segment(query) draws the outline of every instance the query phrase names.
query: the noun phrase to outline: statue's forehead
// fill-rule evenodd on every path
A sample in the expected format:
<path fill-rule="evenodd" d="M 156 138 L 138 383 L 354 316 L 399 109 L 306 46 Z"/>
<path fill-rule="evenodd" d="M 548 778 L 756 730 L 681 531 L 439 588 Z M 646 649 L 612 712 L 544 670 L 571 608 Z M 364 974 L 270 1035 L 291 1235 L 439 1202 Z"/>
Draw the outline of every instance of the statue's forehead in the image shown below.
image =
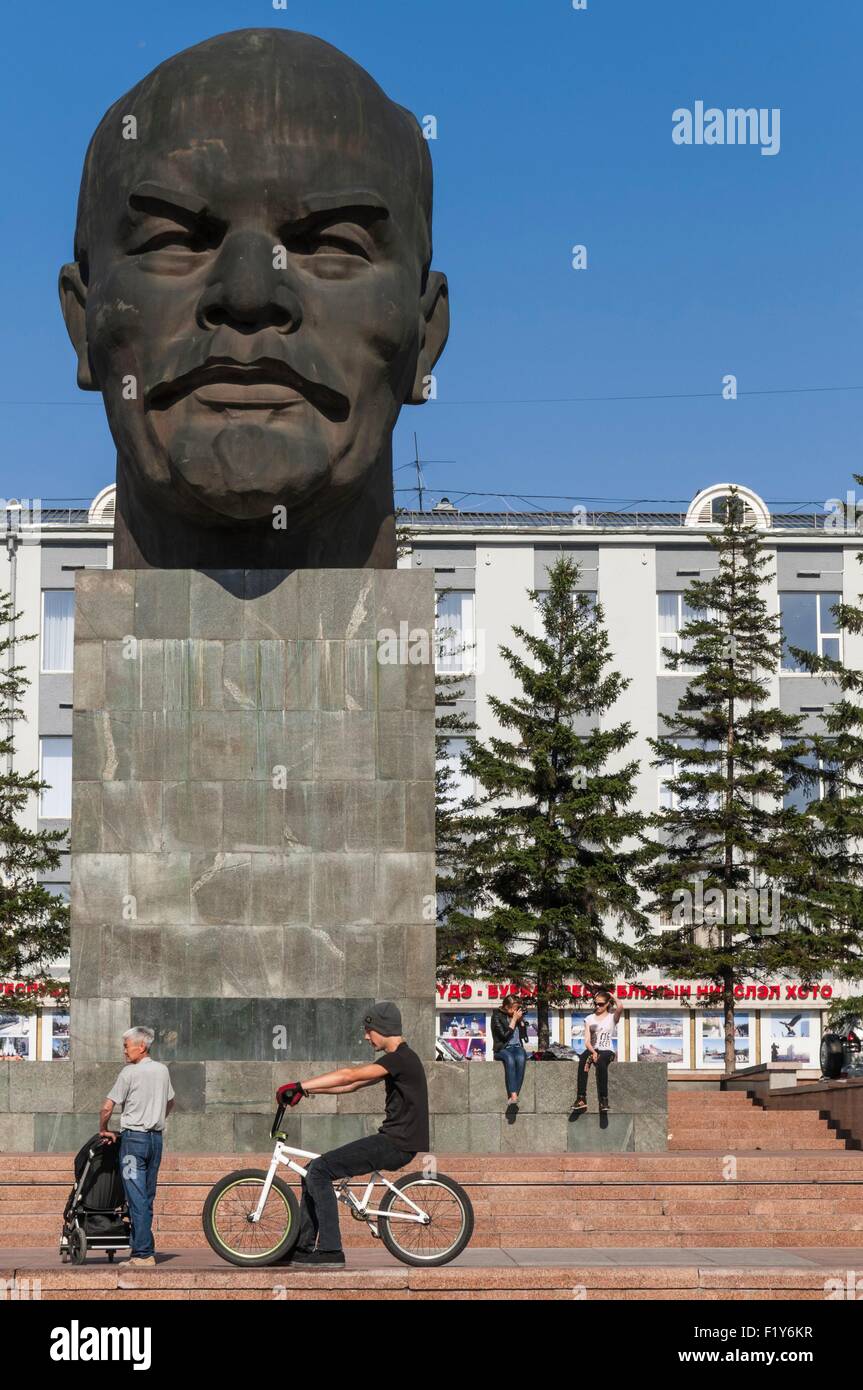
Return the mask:
<path fill-rule="evenodd" d="M 325 142 L 338 146 L 351 144 L 359 135 L 365 145 L 403 143 L 408 133 L 407 115 L 354 65 L 349 63 L 314 66 L 284 63 L 275 52 L 250 64 L 246 61 L 198 66 L 194 63 L 161 69 L 126 96 L 123 115 L 134 114 L 140 131 L 152 140 L 182 142 L 196 138 L 230 140 L 241 146 L 248 139 L 268 138 L 299 144 Z"/>
<path fill-rule="evenodd" d="M 240 207 L 302 200 L 309 195 L 328 195 L 358 187 L 376 193 L 392 211 L 415 204 L 419 171 L 415 141 L 405 121 L 375 136 L 367 127 L 343 120 L 316 118 L 315 113 L 281 110 L 270 122 L 262 118 L 259 107 L 251 107 L 242 121 L 217 106 L 210 106 L 212 120 L 195 120 L 188 110 L 175 110 L 168 118 L 162 109 L 152 122 L 143 110 L 136 118 L 135 139 L 125 140 L 119 119 L 103 132 L 95 150 L 92 171 L 103 195 L 117 213 L 117 200 L 125 202 L 141 181 L 149 181 L 202 198 L 214 212 Z"/>
<path fill-rule="evenodd" d="M 328 205 L 379 204 L 396 223 L 408 217 L 415 205 L 415 193 L 402 161 L 390 162 L 367 148 L 348 149 L 320 143 L 313 145 L 274 140 L 263 146 L 256 141 L 240 146 L 215 136 L 191 138 L 182 144 L 138 141 L 133 154 L 111 149 L 97 174 L 101 207 L 109 221 L 126 211 L 135 195 L 151 186 L 184 195 L 190 209 L 197 203 L 226 220 L 244 210 L 300 216 Z"/>

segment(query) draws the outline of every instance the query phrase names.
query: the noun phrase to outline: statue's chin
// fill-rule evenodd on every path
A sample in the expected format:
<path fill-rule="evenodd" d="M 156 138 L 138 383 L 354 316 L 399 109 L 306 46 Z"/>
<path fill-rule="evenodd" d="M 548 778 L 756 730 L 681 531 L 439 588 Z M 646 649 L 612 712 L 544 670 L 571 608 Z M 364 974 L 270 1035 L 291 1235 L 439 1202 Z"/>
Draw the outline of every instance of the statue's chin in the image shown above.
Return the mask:
<path fill-rule="evenodd" d="M 288 441 L 274 430 L 255 425 L 239 425 L 224 429 L 214 438 L 195 438 L 196 432 L 191 431 L 172 441 L 170 447 L 171 469 L 183 494 L 210 512 L 229 520 L 245 521 L 272 520 L 275 507 L 302 508 L 325 483 L 330 473 L 328 454 L 322 440 Z"/>

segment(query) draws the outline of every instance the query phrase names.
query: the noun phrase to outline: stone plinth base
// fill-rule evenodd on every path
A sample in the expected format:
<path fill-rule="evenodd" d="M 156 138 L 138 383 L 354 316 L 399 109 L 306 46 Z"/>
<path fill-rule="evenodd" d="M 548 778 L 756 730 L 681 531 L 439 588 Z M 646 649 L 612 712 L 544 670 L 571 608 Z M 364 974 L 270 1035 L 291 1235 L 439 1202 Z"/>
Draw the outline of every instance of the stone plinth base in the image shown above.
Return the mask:
<path fill-rule="evenodd" d="M 433 575 L 415 571 L 306 570 L 298 571 L 91 571 L 78 576 L 75 616 L 72 853 L 71 1025 L 75 1110 L 90 1111 L 96 1100 L 87 1066 L 117 1057 L 121 1033 L 135 1023 L 154 1027 L 160 1060 L 175 1063 L 185 1111 L 226 1110 L 249 1098 L 238 1063 L 258 1063 L 247 1072 L 255 1104 L 270 1088 L 274 1062 L 307 1072 L 311 1058 L 366 1056 L 361 1020 L 375 998 L 394 1000 L 420 1056 L 433 1057 L 435 967 Z M 403 629 L 413 635 L 410 653 L 395 640 Z M 199 1141 L 189 1120 L 189 1144 Z"/>
<path fill-rule="evenodd" d="M 502 1067 L 488 1063 L 428 1062 L 432 1152 L 461 1153 L 659 1152 L 667 1150 L 667 1068 L 661 1063 L 615 1063 L 609 1073 L 610 1114 L 599 1117 L 594 1081 L 589 1082 L 589 1112 L 570 1118 L 575 1095 L 576 1066 L 569 1062 L 528 1063 L 516 1123 L 508 1124 Z M 169 1062 L 178 1107 L 169 1122 L 168 1145 L 172 1150 L 198 1153 L 267 1151 L 276 1087 L 288 1080 L 319 1073 L 345 1063 L 343 1059 L 303 1062 L 292 1067 L 283 1063 L 213 1061 Z M 0 1150 L 8 1152 L 74 1151 L 96 1131 L 98 1111 L 123 1061 L 81 1061 L 34 1063 L 0 1063 Z M 382 1121 L 383 1086 L 338 1096 L 320 1097 L 304 1102 L 287 1116 L 288 1139 L 299 1147 L 322 1151 L 375 1131 Z"/>

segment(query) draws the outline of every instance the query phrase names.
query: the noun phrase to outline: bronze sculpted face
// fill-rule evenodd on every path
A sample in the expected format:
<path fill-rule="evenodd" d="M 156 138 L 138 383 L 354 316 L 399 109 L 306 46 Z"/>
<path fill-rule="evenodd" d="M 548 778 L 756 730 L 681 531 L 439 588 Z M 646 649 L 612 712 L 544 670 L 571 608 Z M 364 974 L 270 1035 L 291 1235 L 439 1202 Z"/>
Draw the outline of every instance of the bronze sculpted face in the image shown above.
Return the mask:
<path fill-rule="evenodd" d="M 245 30 L 216 37 L 166 61 L 109 110 L 92 139 L 82 179 L 74 262 L 60 272 L 64 316 L 79 358 L 78 385 L 101 391 L 118 453 L 116 567 L 284 568 L 302 565 L 390 567 L 396 562 L 390 438 L 401 406 L 424 401 L 424 385 L 447 339 L 447 281 L 430 269 L 432 177 L 427 145 L 413 116 L 389 100 L 367 73 L 335 49 L 312 36 L 280 30 Z"/>

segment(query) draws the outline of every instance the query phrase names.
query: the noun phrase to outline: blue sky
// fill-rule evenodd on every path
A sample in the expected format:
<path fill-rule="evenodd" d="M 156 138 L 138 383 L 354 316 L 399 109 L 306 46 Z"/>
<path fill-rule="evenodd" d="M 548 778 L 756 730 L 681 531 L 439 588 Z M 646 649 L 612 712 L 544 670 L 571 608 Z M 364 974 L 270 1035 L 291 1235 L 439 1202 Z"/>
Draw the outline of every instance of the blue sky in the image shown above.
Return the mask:
<path fill-rule="evenodd" d="M 453 328 L 438 374 L 438 402 L 403 411 L 394 441 L 398 488 L 411 486 L 414 431 L 425 465 L 430 496 L 476 494 L 474 506 L 520 506 L 519 496 L 674 500 L 728 477 L 754 487 L 770 500 L 820 501 L 844 492 L 862 466 L 863 390 L 720 397 L 722 377 L 734 372 L 741 393 L 862 385 L 863 298 L 860 263 L 863 6 L 846 0 L 821 7 L 804 0 L 729 0 L 719 6 L 683 0 L 593 0 L 580 12 L 567 0 L 291 0 L 283 12 L 266 0 L 150 0 L 144 5 L 51 1 L 9 12 L 4 30 L 10 43 L 0 98 L 8 198 L 2 211 L 3 303 L 0 494 L 67 498 L 92 495 L 114 476 L 114 453 L 98 396 L 76 391 L 73 358 L 56 302 L 56 270 L 70 256 L 80 166 L 88 138 L 107 106 L 168 54 L 226 29 L 275 25 L 311 31 L 342 48 L 369 69 L 390 95 L 422 116 L 437 116 L 435 262 L 450 278 Z M 671 140 L 672 112 L 701 100 L 708 106 L 781 108 L 781 152 L 765 158 L 757 147 L 677 146 Z M 561 403 L 561 397 L 647 396 L 667 399 Z M 574 272 L 569 249 L 578 242 L 588 247 L 588 270 Z"/>

